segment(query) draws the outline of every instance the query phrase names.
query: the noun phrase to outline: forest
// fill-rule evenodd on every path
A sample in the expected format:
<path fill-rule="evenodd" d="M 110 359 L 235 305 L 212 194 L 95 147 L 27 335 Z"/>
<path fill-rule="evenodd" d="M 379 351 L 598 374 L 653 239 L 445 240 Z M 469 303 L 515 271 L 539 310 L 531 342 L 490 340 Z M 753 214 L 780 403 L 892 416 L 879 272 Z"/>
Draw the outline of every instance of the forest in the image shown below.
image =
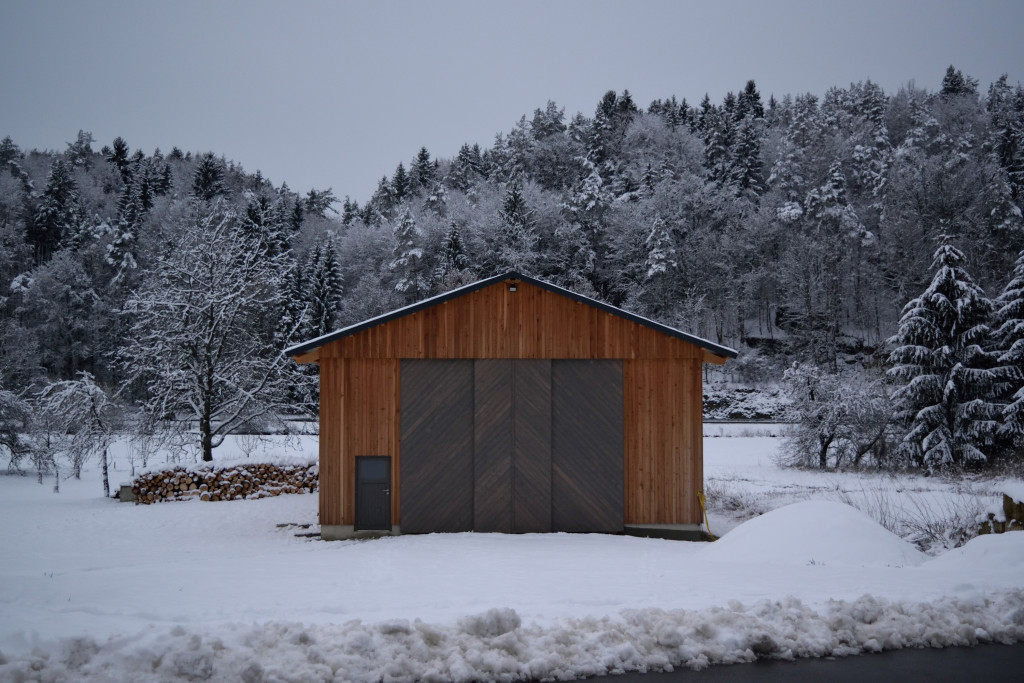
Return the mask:
<path fill-rule="evenodd" d="M 935 467 L 1017 460 L 1024 430 L 1024 223 L 1019 206 L 1024 188 L 1024 88 L 1003 76 L 982 92 L 977 80 L 950 65 L 936 93 L 908 84 L 890 93 L 868 80 L 816 93 L 763 97 L 753 80 L 718 103 L 670 96 L 639 107 L 628 91 L 605 93 L 592 114 L 572 114 L 551 100 L 497 135 L 489 147 L 472 144 L 434 154 L 422 147 L 361 202 L 327 189 L 299 193 L 210 152 L 140 151 L 119 137 L 102 145 L 84 130 L 61 151 L 23 150 L 8 136 L 0 145 L 0 445 L 15 470 L 30 461 L 38 471 L 105 451 L 104 435 L 123 430 L 162 443 L 188 425 L 204 460 L 232 429 L 284 429 L 287 419 L 316 411 L 316 371 L 294 365 L 282 352 L 291 345 L 490 275 L 514 269 L 740 350 L 740 357 L 708 380 L 750 386 L 785 385 L 798 429 L 788 451 L 794 465 Z"/>

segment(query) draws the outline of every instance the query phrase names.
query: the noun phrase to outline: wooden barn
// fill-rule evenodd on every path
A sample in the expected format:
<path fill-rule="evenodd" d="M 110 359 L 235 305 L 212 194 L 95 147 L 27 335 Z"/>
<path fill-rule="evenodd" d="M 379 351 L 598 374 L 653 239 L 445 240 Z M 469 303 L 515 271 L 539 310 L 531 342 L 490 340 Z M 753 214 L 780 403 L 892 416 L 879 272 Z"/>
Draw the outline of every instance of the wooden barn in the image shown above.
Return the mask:
<path fill-rule="evenodd" d="M 701 512 L 697 491 L 702 490 L 702 363 L 722 364 L 737 352 L 527 276 L 511 273 L 486 279 L 288 349 L 296 362 L 320 364 L 319 512 L 323 539 L 348 538 L 360 532 L 420 533 L 437 532 L 624 532 L 669 535 L 700 531 Z"/>

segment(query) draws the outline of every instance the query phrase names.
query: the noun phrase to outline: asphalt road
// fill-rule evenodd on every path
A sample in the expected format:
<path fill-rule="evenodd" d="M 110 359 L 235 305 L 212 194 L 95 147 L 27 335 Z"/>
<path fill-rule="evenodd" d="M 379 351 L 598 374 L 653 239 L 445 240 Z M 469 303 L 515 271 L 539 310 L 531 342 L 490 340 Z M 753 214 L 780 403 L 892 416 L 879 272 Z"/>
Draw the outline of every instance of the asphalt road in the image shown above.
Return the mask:
<path fill-rule="evenodd" d="M 643 674 L 632 673 L 588 679 L 610 683 L 766 683 L 804 681 L 844 683 L 863 683 L 867 681 L 895 681 L 899 683 L 989 682 L 1024 681 L 1024 643 L 1012 645 L 991 645 L 938 649 L 909 649 L 841 658 L 802 659 L 791 662 L 763 660 L 748 664 L 713 666 L 701 671 L 684 670 Z"/>

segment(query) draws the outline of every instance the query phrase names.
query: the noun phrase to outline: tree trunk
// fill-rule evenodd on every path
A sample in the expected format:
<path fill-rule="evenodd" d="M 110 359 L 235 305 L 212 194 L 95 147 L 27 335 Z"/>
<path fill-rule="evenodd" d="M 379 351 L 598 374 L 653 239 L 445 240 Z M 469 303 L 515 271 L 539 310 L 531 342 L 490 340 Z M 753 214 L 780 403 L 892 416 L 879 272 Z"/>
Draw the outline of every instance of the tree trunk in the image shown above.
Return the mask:
<path fill-rule="evenodd" d="M 108 464 L 108 451 L 106 447 L 104 447 L 101 456 L 101 462 L 103 482 L 104 494 L 105 497 L 110 497 L 109 473 Z"/>

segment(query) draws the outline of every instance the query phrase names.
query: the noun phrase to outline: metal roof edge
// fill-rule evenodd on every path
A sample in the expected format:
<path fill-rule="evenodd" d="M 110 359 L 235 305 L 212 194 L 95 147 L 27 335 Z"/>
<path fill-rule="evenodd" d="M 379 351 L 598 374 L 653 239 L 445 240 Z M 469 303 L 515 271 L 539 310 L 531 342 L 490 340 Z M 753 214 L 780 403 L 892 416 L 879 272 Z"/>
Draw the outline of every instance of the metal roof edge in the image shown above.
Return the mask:
<path fill-rule="evenodd" d="M 715 355 L 731 358 L 739 356 L 737 351 L 622 309 L 542 280 L 514 271 L 510 271 L 462 286 L 381 315 L 329 333 L 286 349 L 285 354 L 292 357 L 307 353 L 331 342 L 411 314 L 503 281 L 515 280 L 527 283 L 591 306 L 703 348 Z"/>

